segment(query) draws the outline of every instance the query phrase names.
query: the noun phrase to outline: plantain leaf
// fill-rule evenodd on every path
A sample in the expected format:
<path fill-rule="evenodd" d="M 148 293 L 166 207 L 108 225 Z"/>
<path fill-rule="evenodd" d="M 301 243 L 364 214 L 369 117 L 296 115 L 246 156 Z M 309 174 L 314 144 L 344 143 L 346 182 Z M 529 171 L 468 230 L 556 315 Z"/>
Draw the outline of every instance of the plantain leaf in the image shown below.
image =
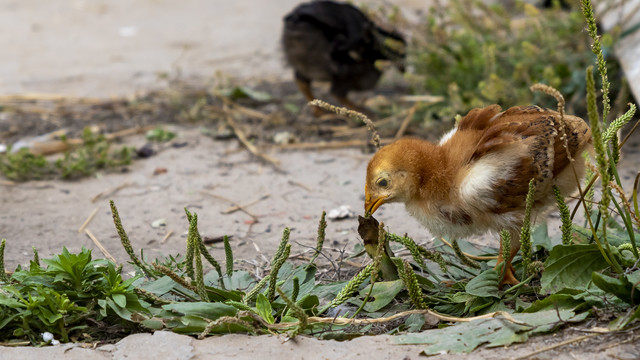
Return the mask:
<path fill-rule="evenodd" d="M 111 296 L 114 302 L 119 306 L 124 308 L 127 304 L 127 300 L 125 295 L 123 294 L 112 294 L 112 296 Z"/>
<path fill-rule="evenodd" d="M 610 330 L 619 330 L 624 328 L 633 321 L 640 319 L 640 305 L 637 305 L 634 311 L 629 311 L 624 313 L 619 317 L 610 322 L 609 327 Z"/>
<path fill-rule="evenodd" d="M 533 229 L 531 234 L 532 246 L 534 249 L 543 248 L 549 252 L 554 246 L 562 243 L 560 236 L 549 237 L 548 228 L 546 222 L 535 226 Z"/>
<path fill-rule="evenodd" d="M 186 303 L 174 303 L 161 306 L 165 310 L 185 315 L 195 315 L 212 320 L 215 320 L 223 316 L 235 316 L 238 310 L 233 306 L 222 303 L 194 302 L 190 302 Z"/>
<path fill-rule="evenodd" d="M 465 288 L 466 293 L 472 295 L 479 297 L 489 297 L 500 298 L 498 289 L 499 281 L 498 272 L 494 269 L 490 269 L 481 273 L 477 276 L 468 282 Z"/>
<path fill-rule="evenodd" d="M 541 291 L 546 293 L 557 292 L 566 288 L 584 290 L 591 281 L 591 276 L 592 272 L 601 270 L 607 267 L 607 263 L 595 244 L 576 244 L 572 245 L 558 245 L 553 248 L 544 264 L 545 270 L 541 278 Z"/>
<path fill-rule="evenodd" d="M 158 279 L 143 283 L 140 287 L 159 296 L 163 295 L 167 293 L 172 290 L 177 283 L 167 276 L 164 276 Z"/>
<path fill-rule="evenodd" d="M 246 291 L 251 288 L 256 284 L 256 280 L 246 271 L 242 270 L 238 270 L 233 272 L 230 277 L 226 276 L 223 277 L 223 281 L 226 289 L 235 290 Z M 219 276 L 216 271 L 212 270 L 204 276 L 205 285 L 213 287 L 219 287 Z"/>
<path fill-rule="evenodd" d="M 393 341 L 397 344 L 424 344 L 428 345 L 424 350 L 424 354 L 429 355 L 439 354 L 443 352 L 466 353 L 473 351 L 477 347 L 485 343 L 489 347 L 505 346 L 514 343 L 526 341 L 531 335 L 553 331 L 564 322 L 578 322 L 584 320 L 588 315 L 588 311 L 577 315 L 571 310 L 550 310 L 529 314 L 511 314 L 516 320 L 527 325 L 516 324 L 502 318 L 480 319 L 465 323 L 461 323 L 443 329 L 431 330 L 394 337 Z"/>
<path fill-rule="evenodd" d="M 565 310 L 573 310 L 578 306 L 584 303 L 584 300 L 576 300 L 573 294 L 563 293 L 556 293 L 558 294 L 553 294 L 543 299 L 536 301 L 530 305 L 527 309 L 522 312 L 527 313 L 533 313 L 541 311 L 556 309 Z"/>
<path fill-rule="evenodd" d="M 624 229 L 620 227 L 621 226 L 612 220 L 607 228 L 607 239 L 610 245 L 615 246 L 619 246 L 625 243 L 630 243 L 630 238 L 628 232 Z M 592 234 L 590 229 L 573 224 L 572 229 L 573 227 L 574 234 L 580 238 L 583 243 L 591 240 Z M 598 237 L 602 237 L 602 231 L 600 228 L 597 233 Z M 640 234 L 635 233 L 635 237 L 636 239 L 640 238 Z M 617 227 L 612 228 L 614 224 Z"/>
<path fill-rule="evenodd" d="M 274 324 L 275 320 L 272 314 L 272 308 L 271 304 L 264 294 L 261 293 L 257 295 L 256 304 L 257 313 L 266 321 L 270 324 Z"/>
<path fill-rule="evenodd" d="M 405 288 L 402 279 L 391 281 L 376 282 L 373 286 L 372 294 L 364 308 L 364 310 L 368 312 L 374 312 L 383 308 L 393 301 L 396 296 Z M 355 299 L 353 303 L 359 306 L 366 295 L 369 291 L 369 285 L 361 290 L 359 299 Z"/>
<path fill-rule="evenodd" d="M 634 291 L 634 284 L 624 275 L 619 278 L 612 277 L 593 271 L 592 276 L 593 283 L 601 289 L 608 293 L 612 294 L 629 304 L 636 304 L 640 303 L 640 288 L 636 287 Z"/>

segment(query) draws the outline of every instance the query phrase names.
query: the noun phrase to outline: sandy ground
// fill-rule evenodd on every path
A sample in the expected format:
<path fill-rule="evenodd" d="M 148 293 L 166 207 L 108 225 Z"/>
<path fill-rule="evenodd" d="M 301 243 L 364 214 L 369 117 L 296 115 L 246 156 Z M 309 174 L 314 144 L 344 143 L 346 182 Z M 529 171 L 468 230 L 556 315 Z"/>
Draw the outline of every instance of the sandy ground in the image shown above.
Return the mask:
<path fill-rule="evenodd" d="M 184 0 L 177 2 L 170 0 L 140 0 L 133 3 L 126 0 L 36 0 L 32 1 L 4 0 L 0 2 L 0 39 L 3 56 L 0 68 L 0 94 L 33 93 L 50 93 L 59 95 L 99 97 L 122 96 L 163 86 L 165 75 L 178 76 L 202 85 L 218 74 L 242 78 L 291 79 L 291 71 L 285 68 L 280 49 L 280 34 L 283 17 L 301 0 L 277 0 L 266 2 L 255 0 L 226 1 L 222 0 Z M 431 1 L 401 0 L 392 3 L 401 7 L 410 18 L 416 18 L 415 12 L 424 10 Z M 382 0 L 367 0 L 370 7 L 390 2 Z"/>
<path fill-rule="evenodd" d="M 234 235 L 231 242 L 239 267 L 261 265 L 272 254 L 286 225 L 292 228 L 293 254 L 302 254 L 315 244 L 315 229 L 321 212 L 344 205 L 361 214 L 366 161 L 371 156 L 356 149 L 270 153 L 282 162 L 282 173 L 256 160 L 234 141 L 217 142 L 201 135 L 196 128 L 174 127 L 185 147 L 167 147 L 153 157 L 133 163 L 126 172 L 103 174 L 74 182 L 44 181 L 0 186 L 0 237 L 7 239 L 6 260 L 8 268 L 27 263 L 35 245 L 43 258 L 59 252 L 63 246 L 77 252 L 83 245 L 100 254 L 93 242 L 77 229 L 95 208 L 98 212 L 88 227 L 119 262 L 127 262 L 111 219 L 108 200 L 114 199 L 135 249 L 143 249 L 149 258 L 183 252 L 187 225 L 183 208 L 198 212 L 200 232 L 206 236 Z M 181 74 L 184 78 L 205 81 L 218 71 L 241 77 L 267 77 L 289 79 L 291 73 L 283 66 L 277 43 L 281 18 L 297 1 L 242 0 L 237 2 L 193 0 L 174 2 L 166 0 L 116 1 L 6 1 L 0 2 L 0 33 L 10 35 L 0 37 L 3 58 L 0 68 L 0 94 L 49 93 L 71 96 L 120 96 L 165 85 L 158 74 Z M 307 338 L 286 342 L 284 338 L 234 335 L 198 340 L 165 332 L 130 336 L 117 344 L 91 350 L 75 347 L 0 349 L 0 359 L 48 357 L 52 358 L 117 359 L 128 358 L 201 359 L 216 356 L 241 359 L 248 358 L 361 359 L 418 358 L 420 346 L 393 346 L 386 337 L 365 337 L 347 342 L 320 341 Z M 636 342 L 623 343 L 625 336 L 611 341 L 597 338 L 532 357 L 540 359 L 606 358 L 633 359 L 640 351 Z M 407 232 L 419 242 L 429 245 L 430 235 L 397 204 L 381 208 L 377 217 L 397 232 Z M 472 358 L 520 357 L 548 345 L 584 334 L 569 330 L 555 336 L 539 337 L 524 345 L 503 349 L 477 351 Z M 335 257 L 342 248 L 349 253 L 358 241 L 355 218 L 329 222 L 326 247 Z M 638 169 L 638 137 L 634 138 L 625 156 L 623 177 L 628 183 Z M 255 217 L 242 212 L 222 213 L 232 205 L 251 202 L 265 195 L 269 197 L 245 208 Z M 141 136 L 126 140 L 137 146 L 145 142 Z M 152 222 L 163 218 L 166 225 L 154 229 Z M 212 254 L 222 259 L 222 248 L 219 244 Z M 167 168 L 165 174 L 153 175 L 156 168 Z M 403 1 L 409 8 L 420 2 Z M 162 241 L 170 230 L 174 235 Z"/>
<path fill-rule="evenodd" d="M 270 154 L 281 161 L 284 173 L 257 161 L 235 141 L 217 142 L 201 135 L 198 129 L 174 128 L 179 137 L 175 141 L 188 144 L 178 149 L 169 147 L 149 159 L 134 162 L 125 173 L 112 173 L 72 182 L 50 181 L 29 182 L 3 187 L 0 200 L 10 211 L 0 214 L 0 231 L 8 242 L 6 260 L 8 267 L 27 262 L 31 254 L 31 245 L 36 245 L 42 257 L 58 253 L 64 245 L 75 252 L 82 247 L 94 248 L 88 237 L 76 231 L 94 209 L 99 211 L 88 227 L 113 255 L 122 263 L 128 260 L 113 226 L 108 200 L 115 200 L 124 225 L 135 248 L 143 248 L 147 257 L 154 258 L 169 254 L 184 253 L 187 224 L 184 207 L 199 214 L 199 230 L 206 237 L 233 235 L 231 242 L 236 258 L 261 261 L 270 259 L 286 226 L 292 229 L 291 240 L 307 246 L 315 246 L 316 230 L 321 213 L 345 205 L 362 215 L 365 166 L 370 155 L 351 149 L 329 151 L 283 152 Z M 327 239 L 329 248 L 351 250 L 358 241 L 356 218 L 328 222 Z M 416 221 L 407 217 L 401 207 L 392 205 L 381 209 L 379 217 L 392 227 L 397 227 L 416 235 L 416 240 L 427 241 L 427 235 Z M 225 214 L 221 213 L 235 204 L 245 204 L 269 195 L 265 199 L 245 208 L 256 218 L 241 211 Z M 162 218 L 167 225 L 155 229 L 151 223 Z M 93 200 L 98 195 L 124 185 L 121 189 Z M 167 168 L 166 174 L 153 175 L 156 168 Z M 305 251 L 304 247 L 294 246 L 294 254 Z M 173 235 L 162 243 L 167 231 L 173 231 Z M 131 142 L 141 144 L 145 141 L 141 137 Z M 223 256 L 221 245 L 216 256 Z"/>

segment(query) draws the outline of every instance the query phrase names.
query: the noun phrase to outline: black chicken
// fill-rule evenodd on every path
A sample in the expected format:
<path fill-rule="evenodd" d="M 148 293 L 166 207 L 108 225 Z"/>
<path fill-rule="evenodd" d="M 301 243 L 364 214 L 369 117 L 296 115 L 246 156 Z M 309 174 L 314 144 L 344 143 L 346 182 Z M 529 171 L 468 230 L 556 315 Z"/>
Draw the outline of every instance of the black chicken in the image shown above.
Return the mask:
<path fill-rule="evenodd" d="M 376 25 L 354 6 L 344 3 L 323 0 L 300 4 L 284 18 L 284 26 L 282 42 L 286 59 L 294 69 L 296 82 L 301 91 L 309 101 L 314 99 L 311 88 L 311 81 L 329 81 L 331 85 L 330 93 L 343 105 L 354 110 L 364 111 L 346 97 L 348 92 L 354 90 L 359 91 L 374 88 L 382 72 L 375 65 L 376 60 L 390 60 L 403 72 L 406 42 L 398 32 L 385 30 Z M 319 116 L 323 111 L 314 107 L 315 116 Z"/>

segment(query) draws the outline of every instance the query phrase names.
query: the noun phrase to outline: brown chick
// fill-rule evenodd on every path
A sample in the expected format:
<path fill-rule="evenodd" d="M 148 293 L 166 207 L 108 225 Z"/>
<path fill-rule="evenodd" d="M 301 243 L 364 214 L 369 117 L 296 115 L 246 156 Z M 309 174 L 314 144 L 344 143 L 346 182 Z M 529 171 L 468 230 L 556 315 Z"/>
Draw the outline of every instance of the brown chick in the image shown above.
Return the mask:
<path fill-rule="evenodd" d="M 311 81 L 325 81 L 331 83 L 330 93 L 343 105 L 349 108 L 366 113 L 366 109 L 360 107 L 347 98 L 349 91 L 359 91 L 373 89 L 381 75 L 381 71 L 374 65 L 377 60 L 391 60 L 403 71 L 406 42 L 399 33 L 385 30 L 371 21 L 367 16 L 354 6 L 346 3 L 322 0 L 300 4 L 284 17 L 284 27 L 282 35 L 282 45 L 286 59 L 293 68 L 297 85 L 308 101 L 315 99 L 311 89 Z M 323 112 L 318 108 L 314 108 L 315 115 L 318 116 Z"/>
<path fill-rule="evenodd" d="M 436 144 L 418 139 L 404 138 L 380 149 L 368 163 L 365 188 L 365 211 L 372 214 L 385 202 L 404 202 L 408 212 L 417 219 L 435 236 L 446 236 L 452 239 L 458 239 L 489 231 L 498 232 L 506 228 L 511 234 L 511 249 L 509 259 L 503 259 L 500 251 L 497 265 L 506 260 L 506 274 L 501 284 L 518 284 L 511 262 L 520 247 L 519 235 L 523 220 L 529 181 L 533 178 L 536 186 L 532 219 L 548 210 L 555 202 L 552 186 L 556 185 L 565 197 L 571 194 L 577 189 L 577 182 L 561 136 L 560 116 L 557 112 L 535 106 L 513 107 L 503 112 L 497 104 L 472 110 Z M 583 177 L 585 166 L 580 153 L 592 150 L 591 132 L 585 121 L 576 116 L 564 115 L 568 146 L 578 178 Z"/>

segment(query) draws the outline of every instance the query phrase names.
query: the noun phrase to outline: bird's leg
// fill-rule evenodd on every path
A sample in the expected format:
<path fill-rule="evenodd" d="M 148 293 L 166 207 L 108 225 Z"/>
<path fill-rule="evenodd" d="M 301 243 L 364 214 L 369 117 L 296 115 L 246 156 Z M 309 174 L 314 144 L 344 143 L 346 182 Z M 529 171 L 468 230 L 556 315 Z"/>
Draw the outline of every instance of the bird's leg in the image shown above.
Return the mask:
<path fill-rule="evenodd" d="M 305 97 L 308 103 L 309 102 L 315 99 L 312 92 L 311 85 L 311 81 L 302 76 L 297 74 L 295 76 L 297 85 L 299 89 Z M 314 106 L 312 107 L 315 117 L 319 117 L 325 113 L 321 108 Z"/>
<path fill-rule="evenodd" d="M 505 284 L 514 285 L 520 284 L 514 274 L 515 270 L 512 264 L 512 260 L 515 256 L 520 248 L 520 240 L 519 233 L 515 231 L 510 231 L 511 235 L 510 248 L 510 254 L 508 259 L 504 259 L 503 255 L 502 242 L 500 242 L 500 248 L 497 261 L 495 268 L 497 269 L 502 262 L 505 262 L 503 269 L 504 269 L 504 276 L 500 282 L 499 287 Z"/>

